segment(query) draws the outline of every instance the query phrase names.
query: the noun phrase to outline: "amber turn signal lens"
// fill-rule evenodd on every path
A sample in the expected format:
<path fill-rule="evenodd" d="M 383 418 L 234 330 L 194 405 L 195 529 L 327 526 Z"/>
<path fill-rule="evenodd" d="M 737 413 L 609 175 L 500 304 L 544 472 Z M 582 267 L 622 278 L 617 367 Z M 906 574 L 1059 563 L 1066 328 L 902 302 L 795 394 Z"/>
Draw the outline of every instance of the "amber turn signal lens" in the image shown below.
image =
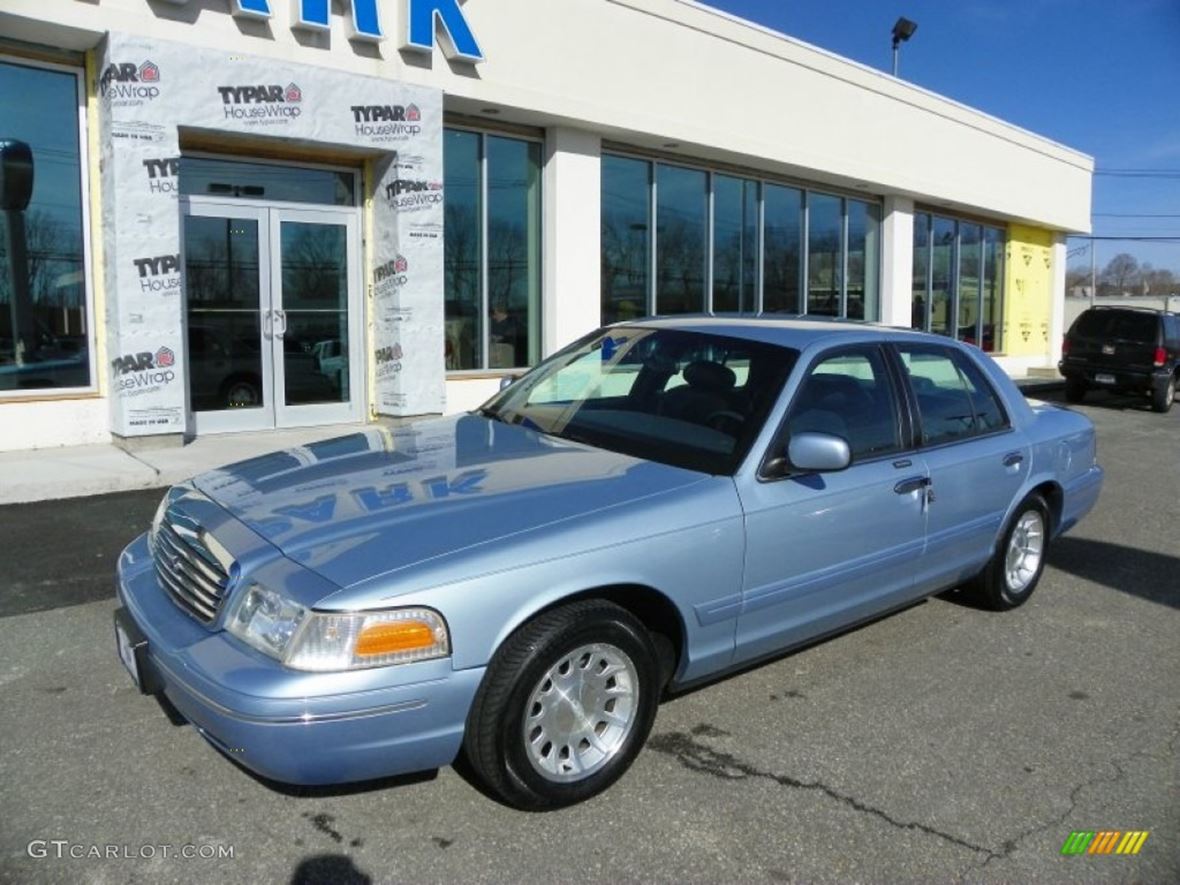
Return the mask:
<path fill-rule="evenodd" d="M 434 632 L 428 624 L 420 620 L 403 620 L 373 624 L 364 628 L 356 640 L 355 653 L 358 657 L 380 655 L 432 647 L 436 641 Z"/>

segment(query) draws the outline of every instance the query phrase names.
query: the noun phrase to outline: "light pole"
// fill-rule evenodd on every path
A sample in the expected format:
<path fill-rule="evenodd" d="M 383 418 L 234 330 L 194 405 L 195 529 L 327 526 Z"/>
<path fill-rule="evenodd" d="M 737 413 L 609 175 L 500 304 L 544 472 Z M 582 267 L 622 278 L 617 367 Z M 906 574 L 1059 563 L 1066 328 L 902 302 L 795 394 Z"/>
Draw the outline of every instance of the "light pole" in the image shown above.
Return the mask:
<path fill-rule="evenodd" d="M 918 28 L 917 23 L 904 17 L 899 17 L 892 30 L 892 75 L 897 78 L 899 70 L 899 48 L 901 43 L 909 40 Z"/>

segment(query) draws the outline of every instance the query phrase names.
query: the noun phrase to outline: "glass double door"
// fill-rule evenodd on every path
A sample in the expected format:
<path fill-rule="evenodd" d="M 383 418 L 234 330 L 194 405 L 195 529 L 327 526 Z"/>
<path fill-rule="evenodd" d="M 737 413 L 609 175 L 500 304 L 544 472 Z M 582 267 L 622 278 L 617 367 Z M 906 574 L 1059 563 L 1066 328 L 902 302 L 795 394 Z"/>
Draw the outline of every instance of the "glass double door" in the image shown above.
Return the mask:
<path fill-rule="evenodd" d="M 361 420 L 363 385 L 361 347 L 363 334 L 359 278 L 359 250 L 356 210 L 252 205 L 191 199 L 185 202 L 183 224 L 184 293 L 188 348 L 189 407 L 196 433 L 300 426 Z"/>

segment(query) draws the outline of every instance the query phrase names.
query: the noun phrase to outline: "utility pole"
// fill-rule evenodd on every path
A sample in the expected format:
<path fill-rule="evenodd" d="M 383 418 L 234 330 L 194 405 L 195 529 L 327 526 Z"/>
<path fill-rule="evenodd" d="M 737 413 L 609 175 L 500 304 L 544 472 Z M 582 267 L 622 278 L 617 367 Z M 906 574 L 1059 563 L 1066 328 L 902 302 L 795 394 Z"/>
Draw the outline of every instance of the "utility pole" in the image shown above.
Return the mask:
<path fill-rule="evenodd" d="M 1091 277 L 1090 300 L 1090 307 L 1095 306 L 1096 294 L 1096 240 L 1092 237 L 1090 241 L 1091 259 Z"/>

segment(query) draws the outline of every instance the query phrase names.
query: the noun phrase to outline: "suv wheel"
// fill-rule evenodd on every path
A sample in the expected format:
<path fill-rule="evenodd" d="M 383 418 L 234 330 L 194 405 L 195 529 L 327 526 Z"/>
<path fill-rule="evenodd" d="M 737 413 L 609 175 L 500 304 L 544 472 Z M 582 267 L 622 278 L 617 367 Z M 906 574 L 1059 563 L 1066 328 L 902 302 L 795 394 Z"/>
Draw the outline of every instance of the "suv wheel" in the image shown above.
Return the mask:
<path fill-rule="evenodd" d="M 1169 411 L 1175 399 L 1176 387 L 1176 378 L 1174 374 L 1169 380 L 1166 386 L 1162 388 L 1158 387 L 1153 390 L 1151 400 L 1153 410 L 1157 412 L 1164 413 Z"/>
<path fill-rule="evenodd" d="M 1087 385 L 1083 380 L 1074 378 L 1067 378 L 1065 384 L 1065 396 L 1067 401 L 1071 403 L 1080 403 L 1084 398 L 1087 391 Z"/>

